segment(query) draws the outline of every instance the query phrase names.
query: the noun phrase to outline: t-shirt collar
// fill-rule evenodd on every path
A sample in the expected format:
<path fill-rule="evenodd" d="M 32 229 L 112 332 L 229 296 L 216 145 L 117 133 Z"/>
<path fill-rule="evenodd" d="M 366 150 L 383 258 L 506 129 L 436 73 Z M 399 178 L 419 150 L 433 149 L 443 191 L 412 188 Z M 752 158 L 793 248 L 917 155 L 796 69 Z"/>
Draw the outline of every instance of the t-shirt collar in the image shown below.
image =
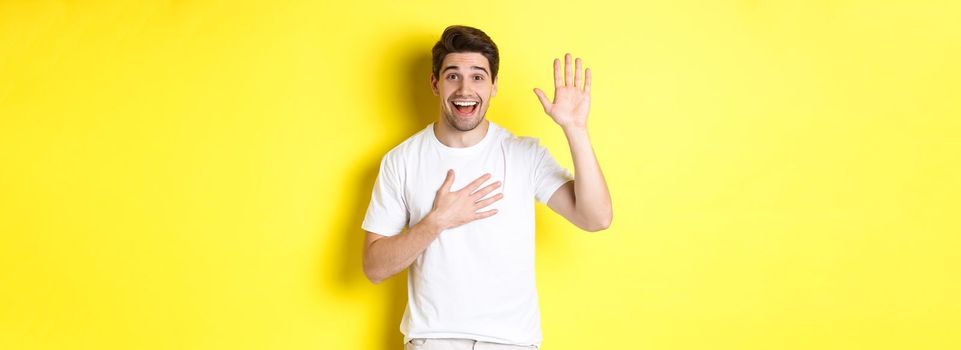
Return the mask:
<path fill-rule="evenodd" d="M 436 136 L 434 129 L 434 125 L 436 122 L 432 123 L 427 127 L 429 136 L 433 143 L 442 153 L 458 155 L 473 154 L 481 150 L 489 143 L 493 136 L 497 127 L 494 123 L 488 120 L 489 125 L 486 134 L 478 143 L 468 147 L 457 148 L 444 145 Z"/>

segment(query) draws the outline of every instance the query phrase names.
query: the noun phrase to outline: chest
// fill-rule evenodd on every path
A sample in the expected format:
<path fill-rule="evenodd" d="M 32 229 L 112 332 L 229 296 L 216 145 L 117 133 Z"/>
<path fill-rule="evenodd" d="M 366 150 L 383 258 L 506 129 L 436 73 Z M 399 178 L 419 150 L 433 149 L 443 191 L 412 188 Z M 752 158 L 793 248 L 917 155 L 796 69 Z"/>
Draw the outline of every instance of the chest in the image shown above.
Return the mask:
<path fill-rule="evenodd" d="M 496 145 L 486 152 L 470 155 L 447 157 L 436 154 L 425 154 L 407 168 L 405 191 L 411 221 L 409 225 L 414 225 L 429 213 L 432 208 L 436 193 L 445 180 L 448 168 L 454 170 L 454 181 L 451 187 L 452 192 L 460 190 L 483 175 L 488 173 L 492 176 L 480 185 L 479 189 L 499 181 L 502 185 L 489 194 L 485 198 L 501 192 L 505 197 L 478 211 L 497 209 L 499 214 L 485 220 L 494 222 L 515 219 L 514 216 L 523 214 L 524 208 L 533 206 L 533 194 L 530 165 L 526 162 L 511 154 L 508 148 Z"/>

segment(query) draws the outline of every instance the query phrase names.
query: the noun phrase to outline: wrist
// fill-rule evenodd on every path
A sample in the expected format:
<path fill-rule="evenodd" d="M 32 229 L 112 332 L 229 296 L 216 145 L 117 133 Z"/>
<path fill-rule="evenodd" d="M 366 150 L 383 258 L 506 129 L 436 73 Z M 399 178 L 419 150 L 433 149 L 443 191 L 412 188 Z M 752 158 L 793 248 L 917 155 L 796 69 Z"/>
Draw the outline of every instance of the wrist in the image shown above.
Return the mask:
<path fill-rule="evenodd" d="M 437 212 L 431 211 L 421 221 L 429 231 L 438 233 L 446 228 L 441 221 L 437 217 Z"/>
<path fill-rule="evenodd" d="M 572 124 L 561 125 L 562 130 L 567 134 L 574 133 L 586 133 L 587 131 L 587 127 L 586 123 L 584 124 L 580 124 L 570 123 Z"/>
<path fill-rule="evenodd" d="M 574 140 L 587 139 L 589 138 L 589 133 L 587 128 L 585 124 L 585 126 L 566 126 L 562 127 L 563 132 L 567 139 L 570 141 Z"/>

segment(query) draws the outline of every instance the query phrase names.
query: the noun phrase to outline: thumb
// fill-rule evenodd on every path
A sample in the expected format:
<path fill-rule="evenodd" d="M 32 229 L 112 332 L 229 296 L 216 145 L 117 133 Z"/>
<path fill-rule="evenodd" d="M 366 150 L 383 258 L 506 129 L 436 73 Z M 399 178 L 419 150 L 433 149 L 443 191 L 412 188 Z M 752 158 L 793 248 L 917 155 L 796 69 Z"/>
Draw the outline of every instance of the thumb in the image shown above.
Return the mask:
<path fill-rule="evenodd" d="M 447 172 L 446 178 L 441 187 L 440 190 L 444 192 L 449 192 L 454 180 L 454 173 L 453 169 L 449 169 Z"/>
<path fill-rule="evenodd" d="M 545 111 L 549 113 L 550 107 L 552 104 L 546 96 L 543 91 L 537 88 L 534 88 L 534 92 L 537 96 L 542 104 L 543 107 Z"/>

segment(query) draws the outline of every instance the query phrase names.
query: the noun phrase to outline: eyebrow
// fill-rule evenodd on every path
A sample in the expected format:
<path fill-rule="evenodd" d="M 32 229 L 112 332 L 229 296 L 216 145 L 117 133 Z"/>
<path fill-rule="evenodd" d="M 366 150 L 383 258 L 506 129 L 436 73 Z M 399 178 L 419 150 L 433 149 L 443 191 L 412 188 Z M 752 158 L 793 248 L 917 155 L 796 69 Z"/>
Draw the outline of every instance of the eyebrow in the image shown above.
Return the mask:
<path fill-rule="evenodd" d="M 486 68 L 478 66 L 471 66 L 472 69 L 477 69 L 481 70 L 489 75 L 489 73 Z M 446 67 L 442 70 L 442 73 L 447 71 L 447 70 L 459 68 L 456 66 L 451 65 Z"/>

